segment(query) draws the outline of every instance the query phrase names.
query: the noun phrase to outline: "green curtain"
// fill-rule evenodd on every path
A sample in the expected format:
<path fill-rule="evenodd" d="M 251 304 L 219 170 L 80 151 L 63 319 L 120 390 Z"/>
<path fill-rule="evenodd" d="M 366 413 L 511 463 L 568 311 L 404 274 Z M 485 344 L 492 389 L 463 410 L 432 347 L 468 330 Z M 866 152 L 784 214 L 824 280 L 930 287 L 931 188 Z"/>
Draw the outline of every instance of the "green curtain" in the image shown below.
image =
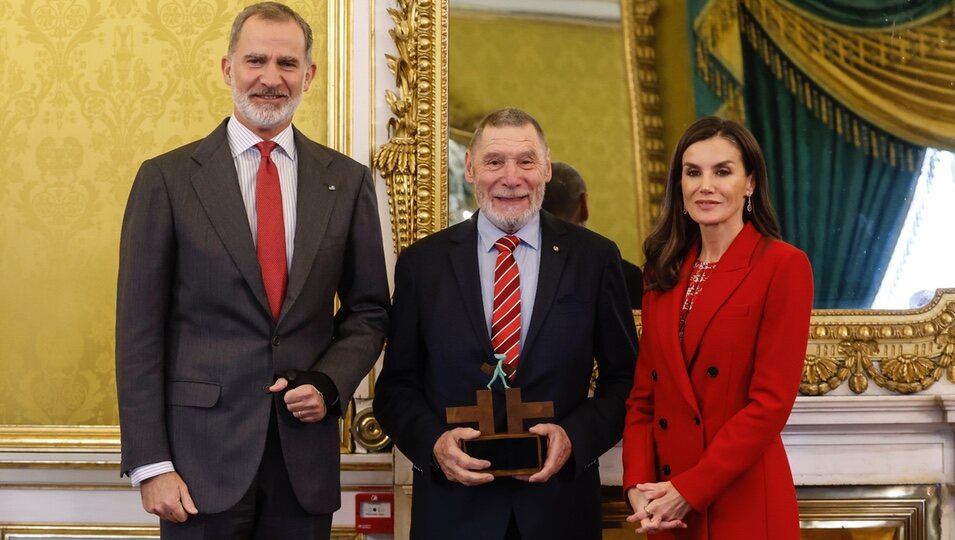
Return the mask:
<path fill-rule="evenodd" d="M 777 0 L 781 3 L 785 4 L 828 22 L 859 28 L 885 28 L 916 23 L 924 19 L 933 18 L 953 7 L 951 0 L 787 0 Z"/>
<path fill-rule="evenodd" d="M 864 144 L 860 145 L 834 128 L 834 119 L 828 118 L 828 125 L 817 118 L 818 110 L 811 110 L 786 86 L 786 77 L 778 78 L 745 37 L 742 41 L 745 74 L 744 99 L 750 127 L 766 153 L 771 193 L 786 240 L 806 251 L 812 263 L 815 281 L 814 307 L 818 309 L 863 308 L 870 306 L 880 285 L 910 204 L 919 172 L 891 166 Z M 861 124 L 858 140 L 869 141 L 871 127 Z M 846 127 L 855 120 L 845 116 Z M 920 164 L 924 148 L 917 158 Z M 802 74 L 805 82 L 812 78 Z"/>

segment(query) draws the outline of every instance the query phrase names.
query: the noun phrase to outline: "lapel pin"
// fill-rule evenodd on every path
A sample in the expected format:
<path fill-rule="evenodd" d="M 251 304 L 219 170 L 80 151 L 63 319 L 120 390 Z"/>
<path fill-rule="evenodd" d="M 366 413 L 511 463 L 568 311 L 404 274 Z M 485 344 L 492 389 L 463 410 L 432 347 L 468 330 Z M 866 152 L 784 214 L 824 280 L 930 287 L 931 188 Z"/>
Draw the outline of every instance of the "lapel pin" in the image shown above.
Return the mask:
<path fill-rule="evenodd" d="M 328 185 L 328 190 L 330 191 L 334 191 L 336 190 L 336 186 L 334 185 Z"/>
<path fill-rule="evenodd" d="M 552 248 L 554 252 L 559 252 L 560 250 L 559 246 L 557 245 L 553 245 Z"/>

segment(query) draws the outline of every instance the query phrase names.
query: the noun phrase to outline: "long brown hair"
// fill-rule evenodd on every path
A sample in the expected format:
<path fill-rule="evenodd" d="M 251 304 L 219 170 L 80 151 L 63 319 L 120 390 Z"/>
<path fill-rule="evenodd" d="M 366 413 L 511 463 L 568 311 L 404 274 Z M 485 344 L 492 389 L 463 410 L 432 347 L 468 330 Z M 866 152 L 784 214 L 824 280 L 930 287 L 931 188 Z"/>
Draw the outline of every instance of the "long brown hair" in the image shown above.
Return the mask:
<path fill-rule="evenodd" d="M 752 222 L 755 228 L 764 236 L 776 239 L 781 238 L 780 228 L 769 197 L 768 188 L 768 176 L 764 157 L 759 144 L 747 128 L 735 121 L 710 116 L 698 120 L 687 128 L 676 147 L 671 160 L 660 218 L 644 243 L 645 269 L 649 290 L 665 291 L 676 285 L 684 258 L 692 245 L 700 238 L 700 228 L 684 211 L 681 183 L 683 156 L 688 147 L 697 142 L 719 136 L 733 143 L 740 151 L 746 174 L 753 176 L 754 188 L 751 200 L 753 212 L 744 209 L 743 216 L 744 222 Z"/>

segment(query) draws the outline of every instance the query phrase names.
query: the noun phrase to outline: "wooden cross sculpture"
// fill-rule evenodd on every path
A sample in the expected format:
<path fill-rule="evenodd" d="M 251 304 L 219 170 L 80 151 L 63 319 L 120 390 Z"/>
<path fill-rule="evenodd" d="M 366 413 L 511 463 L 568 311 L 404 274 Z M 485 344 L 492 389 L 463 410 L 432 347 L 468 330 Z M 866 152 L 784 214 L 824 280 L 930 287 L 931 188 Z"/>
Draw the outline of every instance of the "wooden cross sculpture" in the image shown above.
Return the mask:
<path fill-rule="evenodd" d="M 524 431 L 523 424 L 527 419 L 549 418 L 554 416 L 553 401 L 523 402 L 520 388 L 509 388 L 504 380 L 507 424 L 507 433 L 497 434 L 495 426 L 492 393 L 490 389 L 481 389 L 476 391 L 476 405 L 470 406 L 448 407 L 445 412 L 448 424 L 477 423 L 481 436 L 471 441 L 463 441 L 465 452 L 480 459 L 487 459 L 492 462 L 492 468 L 488 472 L 497 476 L 505 475 L 528 474 L 540 470 L 546 451 L 546 440 L 539 436 Z M 528 459 L 527 463 L 536 463 L 536 467 L 526 465 L 515 453 L 527 453 L 528 449 L 533 457 Z M 492 376 L 497 368 L 490 364 L 484 364 L 481 369 L 485 373 Z M 502 461 L 522 464 L 510 468 L 506 466 L 498 468 L 496 463 Z M 501 364 L 504 374 L 509 377 L 514 371 L 513 367 Z M 511 440 L 511 444 L 500 442 L 490 446 L 481 444 L 485 442 Z M 532 447 L 517 441 L 532 442 Z"/>

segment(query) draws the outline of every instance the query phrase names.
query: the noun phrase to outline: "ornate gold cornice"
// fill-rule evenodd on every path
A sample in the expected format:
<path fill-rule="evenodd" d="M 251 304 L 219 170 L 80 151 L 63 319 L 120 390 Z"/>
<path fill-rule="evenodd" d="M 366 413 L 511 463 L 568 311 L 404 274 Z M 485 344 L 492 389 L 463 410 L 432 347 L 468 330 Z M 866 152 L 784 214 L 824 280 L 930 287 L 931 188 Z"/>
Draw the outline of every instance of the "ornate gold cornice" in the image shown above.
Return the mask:
<path fill-rule="evenodd" d="M 635 182 L 637 209 L 637 224 L 638 238 L 644 238 L 649 235 L 652 225 L 658 218 L 665 190 L 667 163 L 664 147 L 662 111 L 654 47 L 655 31 L 653 20 L 659 7 L 658 0 L 621 0 L 621 9 L 631 110 L 631 118 L 634 141 Z"/>
<path fill-rule="evenodd" d="M 397 55 L 385 55 L 390 71 L 395 75 L 397 92 L 386 90 L 386 100 L 393 115 L 388 123 L 389 141 L 380 147 L 375 157 L 375 165 L 387 182 L 395 249 L 397 253 L 415 241 L 447 225 L 447 149 L 448 139 L 447 116 L 447 52 L 448 48 L 447 19 L 448 11 L 447 0 L 397 0 L 398 7 L 387 9 L 395 25 L 389 32 L 396 46 Z"/>
<path fill-rule="evenodd" d="M 880 311 L 860 310 L 856 311 L 822 310 L 814 312 L 809 339 L 809 344 L 800 392 L 806 395 L 822 395 L 834 390 L 847 381 L 851 391 L 859 395 L 869 389 L 869 381 L 890 392 L 909 394 L 926 390 L 944 377 L 955 384 L 955 289 L 940 289 L 930 304 L 914 310 Z"/>
<path fill-rule="evenodd" d="M 945 376 L 949 383 L 955 383 L 955 289 L 939 289 L 931 302 L 921 308 L 906 310 L 813 310 L 806 357 L 800 389 L 802 395 L 826 395 L 848 381 L 848 388 L 857 395 L 870 390 L 870 382 L 890 393 L 909 394 L 926 391 Z M 642 332 L 641 313 L 635 310 L 634 317 L 638 332 Z"/>

